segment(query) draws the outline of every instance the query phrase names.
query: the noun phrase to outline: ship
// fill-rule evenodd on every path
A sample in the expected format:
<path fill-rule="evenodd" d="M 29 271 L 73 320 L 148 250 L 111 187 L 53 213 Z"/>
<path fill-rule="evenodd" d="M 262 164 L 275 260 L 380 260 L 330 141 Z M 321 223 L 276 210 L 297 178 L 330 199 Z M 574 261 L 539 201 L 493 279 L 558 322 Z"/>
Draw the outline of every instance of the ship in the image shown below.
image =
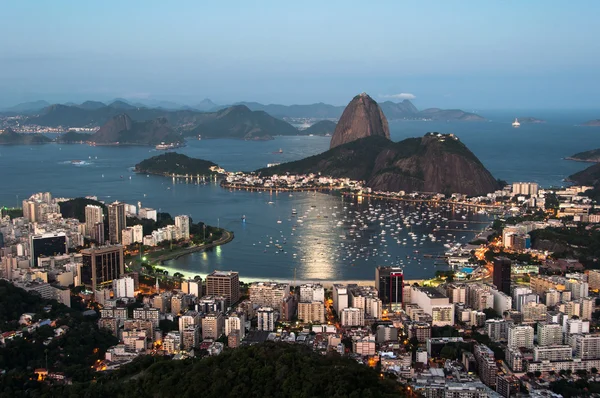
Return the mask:
<path fill-rule="evenodd" d="M 283 154 L 283 151 L 280 147 L 279 151 L 273 152 L 273 154 Z"/>
<path fill-rule="evenodd" d="M 516 128 L 516 127 L 520 127 L 520 123 L 516 117 L 515 120 L 512 124 L 512 126 Z"/>

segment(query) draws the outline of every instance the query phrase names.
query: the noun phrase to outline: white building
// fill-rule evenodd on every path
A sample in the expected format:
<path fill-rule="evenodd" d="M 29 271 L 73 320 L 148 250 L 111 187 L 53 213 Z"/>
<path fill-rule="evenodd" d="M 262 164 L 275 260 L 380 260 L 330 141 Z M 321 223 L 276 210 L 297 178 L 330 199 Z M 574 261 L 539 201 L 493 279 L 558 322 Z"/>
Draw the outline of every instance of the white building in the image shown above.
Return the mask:
<path fill-rule="evenodd" d="M 131 277 L 126 277 L 122 278 L 113 280 L 113 291 L 116 298 L 135 298 L 134 285 L 134 279 Z"/>
<path fill-rule="evenodd" d="M 320 284 L 302 284 L 300 287 L 300 302 L 308 303 L 316 301 L 321 301 L 319 302 L 324 303 L 325 295 L 323 286 Z"/>
<path fill-rule="evenodd" d="M 245 325 L 246 319 L 244 313 L 237 313 L 233 312 L 225 320 L 225 335 L 229 336 L 233 333 L 238 334 L 240 341 L 245 335 Z"/>
<path fill-rule="evenodd" d="M 143 243 L 143 239 L 144 237 L 143 233 L 143 229 L 142 225 L 136 225 L 132 227 L 133 231 L 133 237 L 132 239 L 133 243 Z"/>
<path fill-rule="evenodd" d="M 449 303 L 449 299 L 444 295 L 434 288 L 413 286 L 411 289 L 411 302 L 418 305 L 427 314 L 431 315 L 433 319 L 432 326 L 439 326 L 454 325 L 454 308 L 453 304 Z"/>
<path fill-rule="evenodd" d="M 202 291 L 202 281 L 203 280 L 200 279 L 196 280 L 191 280 L 183 281 L 181 285 L 181 289 L 184 293 L 193 295 L 197 297 L 201 297 L 203 296 Z"/>
<path fill-rule="evenodd" d="M 155 209 L 147 208 L 140 208 L 138 214 L 139 218 L 146 219 L 151 219 L 155 221 L 157 221 L 157 212 Z"/>
<path fill-rule="evenodd" d="M 574 348 L 575 352 L 575 356 L 583 360 L 600 359 L 600 335 L 584 334 L 586 335 L 581 335 L 573 336 Z"/>
<path fill-rule="evenodd" d="M 495 312 L 501 315 L 505 312 L 512 310 L 512 296 L 507 295 L 503 292 L 493 289 L 489 291 L 493 296 L 493 308 Z"/>
<path fill-rule="evenodd" d="M 180 234 L 180 238 L 182 239 L 189 240 L 190 236 L 190 226 L 189 217 L 186 215 L 180 215 L 175 217 L 175 225 L 178 230 Z"/>
<path fill-rule="evenodd" d="M 347 327 L 360 326 L 364 326 L 365 322 L 365 314 L 364 310 L 360 308 L 349 307 L 341 310 L 339 314 L 341 322 L 341 326 Z"/>
<path fill-rule="evenodd" d="M 511 324 L 508 329 L 508 342 L 507 344 L 509 348 L 519 348 L 524 347 L 530 349 L 534 348 L 534 331 L 533 327 L 526 325 L 519 325 Z"/>
<path fill-rule="evenodd" d="M 563 361 L 572 359 L 572 348 L 568 345 L 554 345 L 552 346 L 538 346 L 534 347 L 534 361 L 541 361 L 545 360 L 556 361 Z"/>
<path fill-rule="evenodd" d="M 552 323 L 538 323 L 538 344 L 541 346 L 548 346 L 561 345 L 563 342 L 563 329 L 560 324 Z"/>
<path fill-rule="evenodd" d="M 343 309 L 348 307 L 349 303 L 348 298 L 348 290 L 346 285 L 334 284 L 333 287 L 333 307 L 338 316 Z"/>

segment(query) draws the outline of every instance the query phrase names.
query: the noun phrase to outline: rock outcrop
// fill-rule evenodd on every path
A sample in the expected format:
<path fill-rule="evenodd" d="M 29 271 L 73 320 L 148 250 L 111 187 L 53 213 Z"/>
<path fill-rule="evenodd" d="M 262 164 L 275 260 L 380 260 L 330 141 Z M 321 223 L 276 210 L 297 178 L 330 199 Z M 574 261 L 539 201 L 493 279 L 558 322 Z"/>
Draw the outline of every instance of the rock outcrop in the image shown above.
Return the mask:
<path fill-rule="evenodd" d="M 379 191 L 433 192 L 447 194 L 460 193 L 472 196 L 483 195 L 501 188 L 500 184 L 469 149 L 455 136 L 451 134 L 428 133 L 423 138 L 411 138 L 395 143 L 382 136 L 373 136 L 362 138 L 335 147 L 321 154 L 297 161 L 259 170 L 263 174 L 267 175 L 288 173 L 299 174 L 320 173 L 325 176 L 340 178 L 344 177 L 363 181 L 374 190 Z"/>
<path fill-rule="evenodd" d="M 369 96 L 365 93 L 355 96 L 347 106 L 338 122 L 329 147 L 333 148 L 362 138 L 373 136 L 380 136 L 389 139 L 390 135 L 388 123 L 386 118 L 378 104 Z"/>

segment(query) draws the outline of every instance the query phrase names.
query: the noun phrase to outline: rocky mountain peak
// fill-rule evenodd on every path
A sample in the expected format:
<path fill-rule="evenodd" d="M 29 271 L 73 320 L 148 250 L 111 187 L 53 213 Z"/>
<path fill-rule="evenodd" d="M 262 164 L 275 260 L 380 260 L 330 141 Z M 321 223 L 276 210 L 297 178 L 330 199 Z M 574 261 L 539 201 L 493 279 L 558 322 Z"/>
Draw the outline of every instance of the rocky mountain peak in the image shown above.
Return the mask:
<path fill-rule="evenodd" d="M 365 93 L 361 93 L 353 98 L 351 102 L 346 106 L 333 134 L 330 146 L 332 148 L 362 138 L 373 136 L 381 136 L 389 139 L 390 137 L 388 122 L 379 105 L 370 96 Z"/>

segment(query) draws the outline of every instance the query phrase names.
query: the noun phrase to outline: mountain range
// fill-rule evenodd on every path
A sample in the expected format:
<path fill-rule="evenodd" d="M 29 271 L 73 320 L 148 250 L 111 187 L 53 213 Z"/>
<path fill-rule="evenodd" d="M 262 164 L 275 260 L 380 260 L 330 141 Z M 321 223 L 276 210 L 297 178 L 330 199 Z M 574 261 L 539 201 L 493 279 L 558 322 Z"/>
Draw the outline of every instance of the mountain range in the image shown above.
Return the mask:
<path fill-rule="evenodd" d="M 107 103 L 96 101 L 86 101 L 80 104 L 50 104 L 45 101 L 39 101 L 24 103 L 1 110 L 2 113 L 13 115 L 19 114 L 44 116 L 50 114 L 61 106 L 71 108 L 88 111 L 99 111 L 106 108 L 123 109 L 151 110 L 155 112 L 215 112 L 236 105 L 243 105 L 254 111 L 262 111 L 281 119 L 338 119 L 346 107 L 320 103 L 301 105 L 262 104 L 257 102 L 239 102 L 229 105 L 218 105 L 208 98 L 192 106 L 183 105 L 168 101 L 148 100 L 132 102 L 121 98 L 117 98 Z M 409 99 L 398 102 L 386 101 L 379 104 L 388 120 L 447 120 L 470 121 L 482 121 L 486 119 L 478 115 L 460 110 L 447 110 L 436 108 L 430 108 L 419 111 Z M 106 122 L 113 115 L 101 117 L 106 110 L 86 117 L 80 116 L 84 113 L 79 111 L 79 117 L 75 115 L 73 120 L 66 120 L 67 124 L 78 127 L 84 126 L 74 124 L 80 122 L 81 118 L 90 123 Z M 31 121 L 48 122 L 47 118 L 34 119 Z"/>

